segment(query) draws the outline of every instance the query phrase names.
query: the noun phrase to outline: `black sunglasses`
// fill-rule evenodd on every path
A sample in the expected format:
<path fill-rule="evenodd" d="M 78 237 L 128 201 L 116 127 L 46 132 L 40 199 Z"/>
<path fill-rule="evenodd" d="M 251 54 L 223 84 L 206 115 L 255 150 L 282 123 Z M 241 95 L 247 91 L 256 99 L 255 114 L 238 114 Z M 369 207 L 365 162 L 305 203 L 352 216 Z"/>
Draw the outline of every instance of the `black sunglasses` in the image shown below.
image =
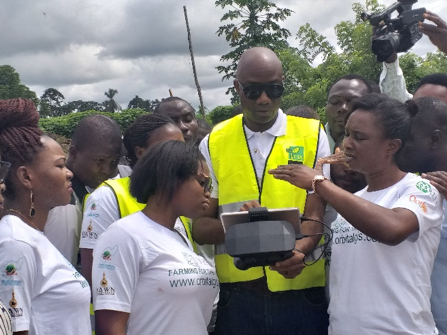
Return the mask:
<path fill-rule="evenodd" d="M 283 92 L 284 92 L 284 88 L 282 84 L 255 84 L 244 87 L 241 83 L 237 80 L 244 93 L 245 97 L 253 100 L 257 99 L 261 96 L 264 91 L 270 99 L 276 99 L 282 96 Z"/>
<path fill-rule="evenodd" d="M 3 183 L 4 179 L 6 176 L 11 165 L 11 163 L 5 161 L 1 161 L 0 159 L 0 183 Z"/>
<path fill-rule="evenodd" d="M 202 178 L 198 179 L 197 180 L 199 184 L 199 185 L 203 187 L 205 193 L 209 192 L 211 193 L 213 189 L 211 177 L 206 175 L 203 173 L 198 173 L 196 174 Z"/>

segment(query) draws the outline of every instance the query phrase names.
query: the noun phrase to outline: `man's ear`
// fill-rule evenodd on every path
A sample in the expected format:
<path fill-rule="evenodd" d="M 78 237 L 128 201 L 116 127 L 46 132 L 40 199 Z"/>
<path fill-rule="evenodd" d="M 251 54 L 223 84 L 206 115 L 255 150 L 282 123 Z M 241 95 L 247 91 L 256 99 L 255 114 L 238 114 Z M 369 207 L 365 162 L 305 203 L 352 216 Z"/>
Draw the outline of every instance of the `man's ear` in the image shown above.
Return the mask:
<path fill-rule="evenodd" d="M 393 139 L 389 141 L 388 147 L 386 152 L 389 154 L 394 155 L 395 155 L 400 148 L 401 148 L 402 144 L 402 140 L 398 139 Z"/>
<path fill-rule="evenodd" d="M 238 80 L 235 78 L 233 82 L 234 87 L 235 89 L 238 94 L 239 96 L 240 94 L 240 92 L 241 88 Z"/>
<path fill-rule="evenodd" d="M 73 145 L 71 145 L 69 149 L 69 157 L 73 160 L 75 160 L 77 155 L 78 151 L 77 147 Z"/>
<path fill-rule="evenodd" d="M 436 129 L 431 133 L 430 138 L 429 150 L 433 150 L 437 148 L 441 145 L 443 139 L 443 135 L 444 135 L 441 130 L 437 129 Z"/>
<path fill-rule="evenodd" d="M 16 171 L 16 176 L 19 182 L 20 183 L 25 187 L 31 190 L 32 190 L 33 186 L 33 175 L 31 171 L 27 167 L 23 166 L 19 166 L 17 170 Z"/>

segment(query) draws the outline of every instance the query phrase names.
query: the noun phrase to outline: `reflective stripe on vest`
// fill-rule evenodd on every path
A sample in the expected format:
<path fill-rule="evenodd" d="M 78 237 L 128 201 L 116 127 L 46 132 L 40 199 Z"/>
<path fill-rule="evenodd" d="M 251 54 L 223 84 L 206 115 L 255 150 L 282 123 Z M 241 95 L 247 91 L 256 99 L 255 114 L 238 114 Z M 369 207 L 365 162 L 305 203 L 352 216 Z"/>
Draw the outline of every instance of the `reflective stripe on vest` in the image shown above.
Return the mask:
<path fill-rule="evenodd" d="M 130 185 L 130 177 L 123 178 L 116 179 L 104 181 L 103 185 L 109 186 L 113 191 L 117 200 L 119 211 L 120 218 L 124 217 L 141 210 L 147 205 L 145 204 L 139 203 L 130 193 L 129 189 Z M 196 245 L 193 241 L 191 231 L 192 233 L 191 220 L 184 217 L 179 217 L 185 229 L 188 239 L 196 252 Z"/>
<path fill-rule="evenodd" d="M 314 167 L 318 145 L 319 133 L 321 129 L 319 121 L 292 116 L 287 116 L 287 127 L 285 136 L 276 137 L 271 151 L 267 159 L 262 180 L 258 185 L 255 169 L 252 162 L 243 126 L 242 115 L 238 115 L 215 126 L 209 137 L 209 148 L 212 165 L 219 187 L 219 212 L 225 212 L 238 211 L 243 203 L 253 200 L 258 200 L 261 205 L 271 209 L 275 208 L 298 207 L 303 214 L 304 210 L 307 192 L 284 181 L 274 179 L 272 175 L 268 174 L 268 170 L 287 164 L 289 160 L 299 161 L 310 167 Z M 227 283 L 254 280 L 266 276 L 269 289 L 273 292 L 316 287 L 325 285 L 324 263 L 322 259 L 314 265 L 305 268 L 300 275 L 293 279 L 286 279 L 276 271 L 270 271 L 268 267 L 257 267 L 244 271 L 238 270 L 234 265 L 232 257 L 222 253 L 222 246 L 216 246 L 216 267 L 220 282 Z"/>

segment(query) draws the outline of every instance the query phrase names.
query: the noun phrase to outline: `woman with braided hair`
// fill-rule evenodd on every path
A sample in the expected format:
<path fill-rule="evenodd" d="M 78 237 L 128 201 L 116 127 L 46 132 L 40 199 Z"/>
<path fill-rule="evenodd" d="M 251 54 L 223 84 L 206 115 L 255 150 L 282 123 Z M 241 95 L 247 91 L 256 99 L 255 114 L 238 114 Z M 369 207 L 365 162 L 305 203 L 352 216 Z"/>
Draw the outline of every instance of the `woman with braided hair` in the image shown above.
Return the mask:
<path fill-rule="evenodd" d="M 83 217 L 80 246 L 81 253 L 82 273 L 91 285 L 92 259 L 92 255 L 93 249 L 99 237 L 111 224 L 119 219 L 142 209 L 145 204 L 139 204 L 134 197 L 130 195 L 129 191 L 130 177 L 126 177 L 120 179 L 110 180 L 106 181 L 87 198 Z M 176 125 L 173 120 L 166 116 L 161 114 L 147 114 L 140 117 L 136 120 L 126 129 L 123 140 L 124 145 L 127 151 L 127 160 L 132 168 L 143 155 L 148 148 L 159 142 L 170 140 L 184 141 L 182 132 Z M 176 227 L 186 233 L 179 221 Z"/>
<path fill-rule="evenodd" d="M 83 278 L 48 240 L 43 233 L 49 210 L 56 206 L 66 205 L 69 201 L 72 193 L 71 183 L 72 173 L 65 167 L 65 156 L 59 144 L 42 133 L 38 126 L 39 115 L 32 101 L 22 99 L 0 100 L 0 153 L 2 160 L 12 164 L 4 180 L 6 187 L 4 194 L 7 212 L 0 222 L 0 263 L 2 279 L 0 290 L 0 299 L 5 303 L 11 316 L 14 334 L 50 334 L 81 335 L 91 334 L 89 315 L 90 290 L 88 284 Z"/>

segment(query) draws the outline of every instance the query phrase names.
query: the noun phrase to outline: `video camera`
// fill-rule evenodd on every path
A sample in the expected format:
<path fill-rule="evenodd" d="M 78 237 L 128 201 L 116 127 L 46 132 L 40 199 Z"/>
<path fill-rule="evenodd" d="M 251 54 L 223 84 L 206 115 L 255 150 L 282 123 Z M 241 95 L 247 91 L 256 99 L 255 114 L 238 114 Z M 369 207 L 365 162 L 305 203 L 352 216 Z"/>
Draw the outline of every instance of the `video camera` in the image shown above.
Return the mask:
<path fill-rule="evenodd" d="M 418 22 L 424 20 L 423 14 L 426 12 L 425 8 L 412 9 L 412 6 L 419 0 L 399 0 L 381 12 L 371 14 L 363 13 L 361 15 L 362 20 L 367 21 L 373 26 L 375 38 L 373 36 L 371 48 L 373 53 L 377 56 L 378 61 L 383 62 L 395 52 L 403 52 L 407 51 L 422 37 L 422 33 L 419 31 Z M 399 15 L 395 18 L 390 17 L 395 10 Z"/>

